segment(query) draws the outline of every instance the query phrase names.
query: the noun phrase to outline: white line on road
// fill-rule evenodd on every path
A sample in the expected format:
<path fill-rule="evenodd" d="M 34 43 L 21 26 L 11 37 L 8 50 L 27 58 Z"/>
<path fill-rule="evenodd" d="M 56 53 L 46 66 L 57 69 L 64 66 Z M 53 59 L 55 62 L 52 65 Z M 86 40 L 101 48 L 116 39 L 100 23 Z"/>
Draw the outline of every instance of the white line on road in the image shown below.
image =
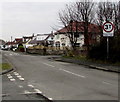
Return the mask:
<path fill-rule="evenodd" d="M 19 80 L 24 81 L 24 78 L 19 78 Z"/>
<path fill-rule="evenodd" d="M 48 98 L 50 100 L 54 100 L 52 98 Z"/>
<path fill-rule="evenodd" d="M 23 88 L 23 86 L 21 85 L 17 86 L 20 88 Z"/>
<path fill-rule="evenodd" d="M 111 85 L 110 83 L 103 81 L 102 83 L 106 84 Z"/>
<path fill-rule="evenodd" d="M 38 89 L 34 89 L 35 92 L 36 90 L 36 92 L 41 94 L 42 92 Z"/>
<path fill-rule="evenodd" d="M 8 74 L 7 74 L 8 77 L 12 75 Z"/>
<path fill-rule="evenodd" d="M 34 88 L 34 86 L 32 85 L 28 85 L 29 87 Z"/>
<path fill-rule="evenodd" d="M 18 73 L 14 74 L 17 76 L 20 74 Z"/>
<path fill-rule="evenodd" d="M 18 72 L 13 72 L 15 74 Z"/>
<path fill-rule="evenodd" d="M 74 73 L 67 70 L 61 69 L 62 68 L 58 69 L 71 74 L 79 77 L 86 78 L 85 76 Z"/>
<path fill-rule="evenodd" d="M 10 79 L 10 81 L 15 81 L 15 79 Z"/>
<path fill-rule="evenodd" d="M 8 54 L 11 56 L 12 56 L 12 54 Z"/>
<path fill-rule="evenodd" d="M 14 77 L 10 76 L 7 78 L 11 79 Z"/>
<path fill-rule="evenodd" d="M 15 74 L 16 76 L 20 74 L 16 72 L 14 72 L 14 76 Z"/>
<path fill-rule="evenodd" d="M 30 94 L 31 92 L 30 93 L 27 89 L 26 91 L 25 89 L 24 94 Z"/>
<path fill-rule="evenodd" d="M 19 75 L 15 77 L 21 78 L 23 77 Z"/>
<path fill-rule="evenodd" d="M 42 64 L 44 64 L 51 67 L 55 67 L 55 66 L 45 63 Z"/>

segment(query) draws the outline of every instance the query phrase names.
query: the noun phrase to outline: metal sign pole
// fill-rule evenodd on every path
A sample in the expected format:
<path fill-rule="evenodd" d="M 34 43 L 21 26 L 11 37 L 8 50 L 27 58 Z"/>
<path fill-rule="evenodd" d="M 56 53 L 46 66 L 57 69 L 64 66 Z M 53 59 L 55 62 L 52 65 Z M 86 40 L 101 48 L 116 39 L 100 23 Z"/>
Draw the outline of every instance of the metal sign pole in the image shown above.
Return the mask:
<path fill-rule="evenodd" d="M 107 59 L 109 59 L 109 37 L 107 37 Z"/>

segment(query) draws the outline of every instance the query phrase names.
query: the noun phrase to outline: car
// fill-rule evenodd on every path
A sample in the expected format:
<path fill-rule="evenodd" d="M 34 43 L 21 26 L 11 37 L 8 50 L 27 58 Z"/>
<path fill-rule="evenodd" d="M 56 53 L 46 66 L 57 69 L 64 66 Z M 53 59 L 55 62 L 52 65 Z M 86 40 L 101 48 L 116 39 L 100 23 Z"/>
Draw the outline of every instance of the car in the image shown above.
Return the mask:
<path fill-rule="evenodd" d="M 9 48 L 7 46 L 3 45 L 2 47 L 1 45 L 1 50 L 8 50 Z"/>

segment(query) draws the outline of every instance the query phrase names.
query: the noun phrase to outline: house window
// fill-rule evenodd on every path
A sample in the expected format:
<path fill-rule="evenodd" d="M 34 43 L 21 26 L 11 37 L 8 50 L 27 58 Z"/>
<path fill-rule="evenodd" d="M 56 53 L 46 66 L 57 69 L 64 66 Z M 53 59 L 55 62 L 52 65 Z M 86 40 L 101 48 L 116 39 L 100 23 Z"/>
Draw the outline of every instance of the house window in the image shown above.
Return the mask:
<path fill-rule="evenodd" d="M 65 43 L 62 43 L 63 48 L 65 45 Z"/>
<path fill-rule="evenodd" d="M 56 42 L 56 47 L 60 47 L 60 42 Z"/>
<path fill-rule="evenodd" d="M 76 43 L 75 47 L 76 45 L 76 47 L 80 47 L 80 43 Z"/>

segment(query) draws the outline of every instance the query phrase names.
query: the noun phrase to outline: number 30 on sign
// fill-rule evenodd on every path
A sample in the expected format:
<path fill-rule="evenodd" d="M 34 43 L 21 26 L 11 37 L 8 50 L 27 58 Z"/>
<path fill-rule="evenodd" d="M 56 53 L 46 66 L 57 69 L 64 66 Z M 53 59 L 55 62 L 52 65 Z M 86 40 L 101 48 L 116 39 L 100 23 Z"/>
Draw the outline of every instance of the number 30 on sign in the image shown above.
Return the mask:
<path fill-rule="evenodd" d="M 104 22 L 102 27 L 103 29 L 103 36 L 107 37 L 112 36 L 113 36 L 114 30 L 114 26 L 112 22 L 107 22 L 109 21 L 105 22 Z"/>

